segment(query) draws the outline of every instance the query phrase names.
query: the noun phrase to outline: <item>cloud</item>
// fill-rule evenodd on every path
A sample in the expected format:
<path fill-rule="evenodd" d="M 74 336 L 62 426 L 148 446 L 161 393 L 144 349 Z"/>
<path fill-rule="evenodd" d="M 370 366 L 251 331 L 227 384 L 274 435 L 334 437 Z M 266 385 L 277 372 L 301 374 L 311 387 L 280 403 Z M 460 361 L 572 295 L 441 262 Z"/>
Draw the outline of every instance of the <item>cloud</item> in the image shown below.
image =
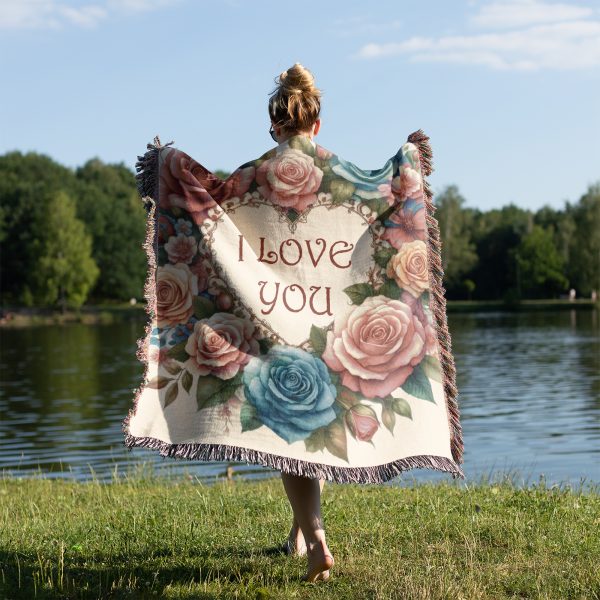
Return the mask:
<path fill-rule="evenodd" d="M 594 11 L 590 8 L 561 3 L 550 3 L 538 0 L 507 0 L 500 2 L 493 2 L 482 6 L 480 12 L 469 19 L 471 23 L 478 26 L 491 28 L 514 27 L 520 27 L 543 23 L 562 22 L 573 20 L 581 20 L 592 15 Z"/>
<path fill-rule="evenodd" d="M 60 29 L 66 26 L 72 26 L 88 28 L 94 27 L 114 13 L 129 13 L 147 11 L 173 4 L 180 0 L 107 0 L 100 2 L 87 4 L 83 6 L 70 4 L 64 0 L 0 0 L 0 29 Z"/>
<path fill-rule="evenodd" d="M 568 70 L 592 68 L 600 65 L 600 19 L 584 18 L 592 14 L 591 9 L 563 4 L 552 4 L 538 0 L 507 0 L 484 5 L 468 20 L 476 27 L 497 29 L 501 31 L 479 32 L 471 34 L 434 37 L 414 36 L 398 42 L 364 44 L 354 57 L 364 59 L 375 59 L 388 56 L 405 55 L 410 62 L 434 62 L 479 65 L 498 70 L 533 71 L 543 69 L 555 69 Z"/>

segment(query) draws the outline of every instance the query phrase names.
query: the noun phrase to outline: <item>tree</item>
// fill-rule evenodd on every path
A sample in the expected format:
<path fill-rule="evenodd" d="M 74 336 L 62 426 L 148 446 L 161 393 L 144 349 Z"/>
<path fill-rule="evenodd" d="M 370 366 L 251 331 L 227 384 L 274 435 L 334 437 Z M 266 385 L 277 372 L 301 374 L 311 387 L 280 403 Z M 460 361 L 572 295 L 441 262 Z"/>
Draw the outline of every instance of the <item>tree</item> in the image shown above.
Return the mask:
<path fill-rule="evenodd" d="M 518 284 L 519 296 L 536 297 L 554 296 L 558 291 L 562 291 L 569 285 L 569 281 L 564 275 L 564 262 L 554 243 L 552 233 L 538 225 L 533 225 L 531 231 L 524 236 L 517 248 L 510 251 L 514 256 L 518 266 Z"/>
<path fill-rule="evenodd" d="M 600 290 L 600 182 L 590 186 L 587 191 L 581 198 L 578 204 L 571 208 L 571 215 L 574 221 L 576 230 L 571 240 L 569 251 L 569 271 L 572 279 L 571 283 L 578 291 L 580 295 L 589 296 L 592 289 Z"/>
<path fill-rule="evenodd" d="M 78 204 L 78 216 L 86 223 L 93 238 L 93 256 L 102 274 L 91 293 L 95 298 L 128 300 L 132 297 L 141 298 L 147 266 L 146 255 L 142 247 L 145 236 L 146 214 L 135 186 L 135 177 L 127 167 L 122 165 L 107 165 L 96 158 L 89 160 L 75 171 L 79 187 Z"/>
<path fill-rule="evenodd" d="M 499 209 L 494 209 L 484 213 L 479 213 L 473 223 L 473 234 L 475 241 L 479 260 L 476 267 L 468 276 L 476 283 L 476 299 L 495 299 L 502 298 L 511 289 L 513 294 L 517 287 L 517 267 L 514 254 L 511 250 L 516 248 L 530 227 L 530 212 L 511 204 Z"/>
<path fill-rule="evenodd" d="M 464 289 L 464 276 L 476 266 L 478 260 L 475 248 L 471 238 L 471 227 L 473 219 L 473 212 L 463 209 L 465 199 L 460 195 L 456 186 L 450 185 L 435 198 L 436 211 L 434 216 L 438 220 L 442 245 L 442 265 L 444 272 L 444 287 L 446 288 L 448 297 L 462 294 Z"/>
<path fill-rule="evenodd" d="M 76 217 L 75 201 L 63 191 L 52 193 L 46 205 L 46 212 L 42 222 L 36 223 L 33 228 L 39 236 L 32 242 L 37 255 L 37 262 L 29 278 L 30 288 L 34 297 L 38 302 L 48 305 L 59 304 L 64 311 L 67 306 L 79 307 L 84 303 L 91 288 L 97 279 L 100 272 L 91 255 L 92 245 L 92 237 L 86 232 L 85 224 Z"/>

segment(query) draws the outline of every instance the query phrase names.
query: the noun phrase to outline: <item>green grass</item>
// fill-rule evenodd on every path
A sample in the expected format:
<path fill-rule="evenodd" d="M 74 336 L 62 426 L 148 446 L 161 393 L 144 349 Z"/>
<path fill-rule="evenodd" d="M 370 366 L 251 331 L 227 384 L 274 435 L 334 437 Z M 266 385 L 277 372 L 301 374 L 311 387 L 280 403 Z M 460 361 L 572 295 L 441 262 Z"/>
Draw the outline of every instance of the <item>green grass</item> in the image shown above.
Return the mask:
<path fill-rule="evenodd" d="M 328 542 L 336 561 L 329 581 L 309 584 L 300 581 L 307 559 L 286 557 L 276 550 L 291 526 L 291 511 L 280 478 L 222 481 L 209 485 L 192 476 L 169 477 L 139 473 L 103 483 L 96 479 L 87 483 L 41 478 L 0 478 L 0 598 L 224 598 L 257 599 L 271 598 L 410 599 L 441 598 L 454 599 L 500 598 L 600 599 L 600 491 L 596 483 L 587 489 L 536 484 L 521 488 L 508 479 L 470 483 L 448 480 L 405 487 L 326 483 L 321 501 Z"/>

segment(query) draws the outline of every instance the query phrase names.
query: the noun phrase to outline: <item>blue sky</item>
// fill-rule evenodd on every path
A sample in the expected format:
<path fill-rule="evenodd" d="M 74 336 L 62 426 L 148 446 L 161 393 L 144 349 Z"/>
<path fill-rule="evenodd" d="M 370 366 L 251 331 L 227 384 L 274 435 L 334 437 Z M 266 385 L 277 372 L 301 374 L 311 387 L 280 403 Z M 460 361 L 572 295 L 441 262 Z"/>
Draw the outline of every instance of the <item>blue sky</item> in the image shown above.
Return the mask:
<path fill-rule="evenodd" d="M 298 61 L 311 70 L 322 93 L 322 127 L 315 141 L 363 168 L 378 168 L 399 149 L 410 133 L 420 128 L 430 137 L 435 170 L 429 178 L 434 194 L 455 183 L 469 206 L 484 210 L 512 203 L 534 210 L 545 204 L 562 209 L 565 200 L 576 202 L 590 184 L 600 180 L 600 4 L 596 1 L 507 0 L 487 1 L 340 1 L 144 0 L 0 0 L 0 63 L 3 87 L 0 97 L 0 154 L 13 149 L 42 152 L 73 168 L 96 156 L 107 162 L 125 162 L 130 168 L 156 134 L 188 153 L 208 168 L 232 170 L 242 163 L 255 158 L 274 145 L 268 133 L 267 101 L 278 74 Z"/>

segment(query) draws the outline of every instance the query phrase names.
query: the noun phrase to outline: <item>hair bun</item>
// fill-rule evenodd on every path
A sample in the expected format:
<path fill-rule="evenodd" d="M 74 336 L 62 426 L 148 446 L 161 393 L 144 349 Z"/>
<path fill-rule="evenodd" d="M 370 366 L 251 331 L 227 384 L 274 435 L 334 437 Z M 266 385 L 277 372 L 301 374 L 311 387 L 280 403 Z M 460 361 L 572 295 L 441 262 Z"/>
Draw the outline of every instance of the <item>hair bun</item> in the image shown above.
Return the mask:
<path fill-rule="evenodd" d="M 284 88 L 287 93 L 292 94 L 310 93 L 313 94 L 319 91 L 315 89 L 314 78 L 311 72 L 300 63 L 296 62 L 292 67 L 280 74 L 280 80 L 282 88 Z"/>
<path fill-rule="evenodd" d="M 277 85 L 269 102 L 269 113 L 273 122 L 279 124 L 286 131 L 307 131 L 319 117 L 321 92 L 315 85 L 312 73 L 297 61 L 292 67 L 282 72 L 276 80 Z"/>

